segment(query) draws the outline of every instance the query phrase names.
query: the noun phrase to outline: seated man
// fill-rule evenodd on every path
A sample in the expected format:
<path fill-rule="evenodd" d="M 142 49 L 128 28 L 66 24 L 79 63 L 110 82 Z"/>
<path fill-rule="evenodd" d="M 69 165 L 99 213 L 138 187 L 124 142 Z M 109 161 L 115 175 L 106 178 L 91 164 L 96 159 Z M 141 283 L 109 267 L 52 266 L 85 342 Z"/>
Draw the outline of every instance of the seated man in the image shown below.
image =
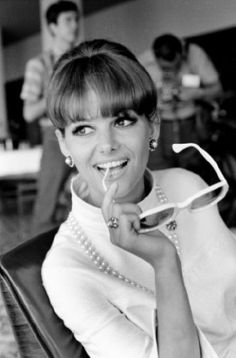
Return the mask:
<path fill-rule="evenodd" d="M 198 118 L 200 114 L 201 106 L 201 101 L 210 101 L 218 97 L 221 92 L 221 86 L 218 74 L 213 64 L 204 51 L 198 46 L 194 44 L 187 44 L 182 40 L 171 34 L 165 34 L 154 39 L 152 49 L 147 51 L 140 57 L 140 61 L 144 66 L 151 76 L 156 85 L 159 95 L 159 105 L 162 122 L 161 129 L 162 133 L 159 151 L 161 158 L 156 158 L 152 153 L 149 162 L 150 169 L 155 169 L 158 160 L 158 166 L 167 167 L 180 164 L 186 167 L 189 160 L 184 153 L 178 156 L 178 163 L 171 149 L 171 143 L 188 142 L 199 142 Z"/>

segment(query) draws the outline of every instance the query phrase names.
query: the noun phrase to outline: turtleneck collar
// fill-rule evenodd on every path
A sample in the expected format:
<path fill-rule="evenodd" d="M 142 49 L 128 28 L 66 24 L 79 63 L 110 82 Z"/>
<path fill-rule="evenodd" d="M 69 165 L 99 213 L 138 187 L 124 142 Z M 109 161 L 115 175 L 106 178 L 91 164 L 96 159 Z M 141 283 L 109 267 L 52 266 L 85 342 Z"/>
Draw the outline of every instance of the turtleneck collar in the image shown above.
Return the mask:
<path fill-rule="evenodd" d="M 83 228 L 88 231 L 92 230 L 97 232 L 101 230 L 106 230 L 108 233 L 108 230 L 102 214 L 101 208 L 92 205 L 88 203 L 84 200 L 79 197 L 77 193 L 78 191 L 77 187 L 78 183 L 78 176 L 75 176 L 72 180 L 71 184 L 72 202 L 72 212 L 74 216 L 78 221 Z M 149 191 L 142 201 L 141 200 L 138 204 L 142 211 L 146 210 L 157 205 L 157 199 L 155 189 L 155 185 L 154 178 L 152 172 L 146 169 L 145 174 L 145 180 L 149 184 L 145 186 L 149 188 Z"/>

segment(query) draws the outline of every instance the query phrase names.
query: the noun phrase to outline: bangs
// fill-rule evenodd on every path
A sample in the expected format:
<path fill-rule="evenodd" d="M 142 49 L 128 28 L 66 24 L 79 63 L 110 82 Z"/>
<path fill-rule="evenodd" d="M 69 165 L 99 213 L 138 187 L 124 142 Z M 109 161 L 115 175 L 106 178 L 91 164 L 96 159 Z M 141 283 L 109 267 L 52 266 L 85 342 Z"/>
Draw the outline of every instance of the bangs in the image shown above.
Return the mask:
<path fill-rule="evenodd" d="M 99 106 L 97 116 L 110 117 L 116 116 L 123 111 L 132 109 L 139 115 L 145 115 L 149 121 L 157 114 L 157 96 L 155 87 L 147 72 L 143 69 L 141 65 L 126 58 L 120 57 L 119 66 L 113 61 L 112 57 L 108 58 L 101 54 L 90 58 L 77 59 L 67 65 L 60 73 L 60 77 L 55 75 L 52 80 L 53 84 L 53 95 L 49 85 L 49 114 L 53 122 L 57 127 L 62 129 L 71 122 L 76 122 L 85 117 L 89 114 L 89 93 L 94 92 L 98 100 Z"/>

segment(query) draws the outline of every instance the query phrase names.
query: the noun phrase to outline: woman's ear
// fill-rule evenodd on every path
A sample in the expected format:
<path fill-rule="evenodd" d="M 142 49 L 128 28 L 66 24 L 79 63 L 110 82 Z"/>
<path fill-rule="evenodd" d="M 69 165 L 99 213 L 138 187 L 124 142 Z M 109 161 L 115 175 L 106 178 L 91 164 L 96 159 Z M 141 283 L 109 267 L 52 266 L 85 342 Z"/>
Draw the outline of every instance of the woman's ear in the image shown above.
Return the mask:
<path fill-rule="evenodd" d="M 55 132 L 59 145 L 61 151 L 64 156 L 66 157 L 70 154 L 68 150 L 65 142 L 65 138 L 62 132 L 58 129 L 56 129 Z"/>
<path fill-rule="evenodd" d="M 160 119 L 158 115 L 157 116 L 156 115 L 154 119 L 153 117 L 153 120 L 151 124 L 151 137 L 157 140 L 158 140 L 160 133 Z"/>

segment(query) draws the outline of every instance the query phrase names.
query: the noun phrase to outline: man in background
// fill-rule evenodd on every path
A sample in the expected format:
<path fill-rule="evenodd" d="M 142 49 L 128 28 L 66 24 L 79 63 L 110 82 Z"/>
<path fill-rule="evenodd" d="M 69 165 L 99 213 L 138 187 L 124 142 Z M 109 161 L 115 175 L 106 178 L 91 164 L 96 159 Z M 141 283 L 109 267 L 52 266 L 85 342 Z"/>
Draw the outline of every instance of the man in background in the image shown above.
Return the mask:
<path fill-rule="evenodd" d="M 38 190 L 34 208 L 32 224 L 32 236 L 46 231 L 57 225 L 64 217 L 58 217 L 57 206 L 59 195 L 67 178 L 72 171 L 65 163 L 57 142 L 54 129 L 47 115 L 46 102 L 48 81 L 52 72 L 54 65 L 60 56 L 72 48 L 78 42 L 80 14 L 78 7 L 73 1 L 58 1 L 49 6 L 46 12 L 46 19 L 49 31 L 52 38 L 52 46 L 50 50 L 46 51 L 34 58 L 30 59 L 26 65 L 23 87 L 22 86 L 21 98 L 24 102 L 23 107 L 23 114 L 26 122 L 31 123 L 38 121 L 41 129 L 43 150 L 41 162 L 41 166 L 38 181 Z"/>
<path fill-rule="evenodd" d="M 147 51 L 140 57 L 140 61 L 149 73 L 156 85 L 159 97 L 159 105 L 161 120 L 161 133 L 159 147 L 157 152 L 152 152 L 150 156 L 149 165 L 150 169 L 156 169 L 156 166 L 168 167 L 181 164 L 186 167 L 191 160 L 193 165 L 193 158 L 188 157 L 187 151 L 175 156 L 170 146 L 174 143 L 192 142 L 199 143 L 200 137 L 206 135 L 201 116 L 203 116 L 203 104 L 211 101 L 217 98 L 221 93 L 221 86 L 218 74 L 213 64 L 203 49 L 195 44 L 187 44 L 181 39 L 171 34 L 165 34 L 156 38 L 153 43 L 152 49 Z"/>

